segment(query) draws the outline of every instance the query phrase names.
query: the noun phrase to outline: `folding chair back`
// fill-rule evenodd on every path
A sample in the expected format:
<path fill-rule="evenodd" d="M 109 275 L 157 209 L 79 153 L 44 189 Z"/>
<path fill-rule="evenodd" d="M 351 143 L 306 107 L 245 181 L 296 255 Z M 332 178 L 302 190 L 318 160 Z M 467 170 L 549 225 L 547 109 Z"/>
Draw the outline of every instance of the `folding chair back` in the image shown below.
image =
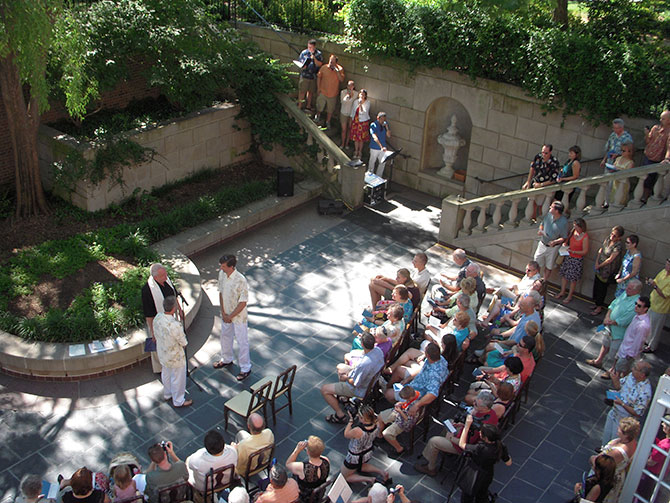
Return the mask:
<path fill-rule="evenodd" d="M 251 477 L 263 471 L 268 471 L 268 477 L 269 475 L 269 471 L 272 465 L 272 461 L 275 447 L 274 443 L 253 452 L 249 456 L 247 466 L 245 472 L 242 476 L 245 481 L 245 486 L 248 492 L 249 490 L 249 482 Z"/>
<path fill-rule="evenodd" d="M 276 424 L 276 413 L 281 410 L 287 407 L 289 408 L 289 412 L 292 416 L 292 399 L 291 392 L 297 369 L 297 365 L 293 365 L 277 376 L 270 398 L 273 416 L 273 423 Z M 287 403 L 278 408 L 276 405 L 277 399 L 283 395 L 287 397 Z"/>
<path fill-rule="evenodd" d="M 215 494 L 231 486 L 234 482 L 234 474 L 235 466 L 231 464 L 216 469 L 210 468 L 210 471 L 206 474 L 205 481 L 205 492 L 204 499 L 206 503 L 210 497 L 211 499 L 211 503 L 216 503 L 217 499 Z"/>
<path fill-rule="evenodd" d="M 187 482 L 181 482 L 164 488 L 159 490 L 158 495 L 158 499 L 159 503 L 179 503 L 183 501 L 192 501 L 193 497 L 193 491 L 191 485 Z"/>

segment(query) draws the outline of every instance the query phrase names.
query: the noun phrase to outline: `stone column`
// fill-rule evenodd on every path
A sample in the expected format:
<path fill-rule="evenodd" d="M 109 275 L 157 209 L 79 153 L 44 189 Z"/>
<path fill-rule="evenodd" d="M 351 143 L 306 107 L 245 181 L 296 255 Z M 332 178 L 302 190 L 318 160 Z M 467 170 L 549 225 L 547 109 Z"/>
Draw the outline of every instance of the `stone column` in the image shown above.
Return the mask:
<path fill-rule="evenodd" d="M 340 166 L 341 172 L 341 189 L 343 201 L 352 209 L 356 209 L 363 206 L 364 186 L 365 182 L 364 180 L 366 168 L 364 164 L 357 167 L 352 167 L 347 164 L 343 164 Z"/>

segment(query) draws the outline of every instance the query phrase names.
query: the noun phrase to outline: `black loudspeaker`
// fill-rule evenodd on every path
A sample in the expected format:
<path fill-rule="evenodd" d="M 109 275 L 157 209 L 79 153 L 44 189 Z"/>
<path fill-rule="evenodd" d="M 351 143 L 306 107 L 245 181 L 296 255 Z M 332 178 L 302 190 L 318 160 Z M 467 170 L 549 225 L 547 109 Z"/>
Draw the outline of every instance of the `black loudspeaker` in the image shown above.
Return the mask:
<path fill-rule="evenodd" d="M 289 197 L 294 195 L 294 172 L 293 168 L 289 167 L 279 167 L 277 170 L 277 195 L 280 197 Z"/>

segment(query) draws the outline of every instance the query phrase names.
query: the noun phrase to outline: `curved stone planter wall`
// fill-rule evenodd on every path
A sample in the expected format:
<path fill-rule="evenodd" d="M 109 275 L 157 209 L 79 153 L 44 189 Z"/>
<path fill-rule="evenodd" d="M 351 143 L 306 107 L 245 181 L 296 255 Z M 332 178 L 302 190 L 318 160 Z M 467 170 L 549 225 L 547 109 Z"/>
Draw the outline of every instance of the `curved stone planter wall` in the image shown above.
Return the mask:
<path fill-rule="evenodd" d="M 288 198 L 271 196 L 155 244 L 154 248 L 162 255 L 164 263 L 169 264 L 180 276 L 178 287 L 188 303 L 185 310 L 187 328 L 193 322 L 200 308 L 203 292 L 199 270 L 188 257 L 217 243 L 235 236 L 268 220 L 275 218 L 316 197 L 321 193 L 321 184 L 307 181 L 295 186 L 295 196 Z M 143 349 L 146 332 L 142 327 L 126 334 L 127 344 L 108 351 L 91 354 L 87 346 L 87 354 L 75 357 L 69 357 L 69 344 L 30 342 L 0 330 L 0 371 L 12 375 L 42 380 L 80 380 L 110 375 L 137 365 L 149 356 Z"/>

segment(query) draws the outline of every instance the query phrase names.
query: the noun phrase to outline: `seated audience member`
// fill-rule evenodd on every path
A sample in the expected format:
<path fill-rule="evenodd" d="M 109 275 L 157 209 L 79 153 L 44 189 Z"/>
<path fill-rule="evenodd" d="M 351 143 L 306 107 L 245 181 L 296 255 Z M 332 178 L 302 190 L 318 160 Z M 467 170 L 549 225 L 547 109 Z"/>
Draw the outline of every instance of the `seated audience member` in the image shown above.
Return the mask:
<path fill-rule="evenodd" d="M 263 416 L 257 413 L 252 413 L 247 420 L 247 424 L 248 432 L 243 430 L 239 431 L 236 436 L 236 445 L 233 445 L 237 452 L 237 456 L 236 473 L 242 476 L 246 473 L 250 455 L 274 443 L 274 434 L 266 425 Z"/>
<path fill-rule="evenodd" d="M 541 332 L 539 332 L 539 327 L 535 322 L 531 321 L 527 323 L 525 328 L 527 335 L 534 337 L 535 341 L 535 347 L 532 353 L 536 363 L 542 358 L 545 352 L 545 343 Z"/>
<path fill-rule="evenodd" d="M 402 318 L 405 324 L 409 323 L 414 309 L 411 299 L 409 297 L 409 291 L 407 287 L 403 285 L 397 285 L 392 289 L 391 296 L 391 300 L 380 300 L 371 310 L 373 316 L 364 317 L 360 324 L 363 329 L 368 328 L 372 328 L 383 324 L 384 317 L 390 307 L 396 304 L 402 307 L 403 311 Z"/>
<path fill-rule="evenodd" d="M 455 305 L 456 297 L 452 295 L 451 296 L 433 299 L 433 302 L 428 303 L 433 307 L 431 315 L 441 317 L 447 310 Z M 460 292 L 470 296 L 470 305 L 473 306 L 477 305 L 478 300 L 476 288 L 476 279 L 471 277 L 467 277 L 460 281 L 459 286 Z"/>
<path fill-rule="evenodd" d="M 161 488 L 188 480 L 189 476 L 186 464 L 177 457 L 174 451 L 172 442 L 168 441 L 164 447 L 157 443 L 148 448 L 148 454 L 151 461 L 146 473 L 146 485 L 144 493 L 148 497 L 149 503 L 158 503 L 158 493 Z M 172 463 L 168 460 L 172 459 Z"/>
<path fill-rule="evenodd" d="M 421 394 L 409 385 L 404 385 L 398 393 L 399 400 L 395 405 L 390 414 L 386 415 L 380 414 L 378 417 L 379 430 L 386 441 L 395 448 L 397 454 L 399 455 L 403 453 L 405 449 L 401 446 L 397 440 L 397 436 L 401 433 L 410 431 L 420 418 L 420 411 L 416 411 L 414 406 L 417 404 Z M 387 427 L 385 420 L 393 423 Z"/>
<path fill-rule="evenodd" d="M 229 493 L 227 503 L 250 503 L 249 495 L 244 487 L 239 486 L 232 489 Z"/>
<path fill-rule="evenodd" d="M 520 342 L 509 351 L 500 355 L 502 361 L 501 365 L 494 367 L 480 367 L 481 370 L 489 375 L 496 374 L 505 370 L 504 360 L 511 356 L 517 356 L 523 365 L 523 369 L 520 374 L 522 384 L 533 374 L 536 363 L 533 353 L 536 342 L 534 336 L 530 334 L 524 336 Z M 489 356 L 492 356 L 493 351 Z"/>
<path fill-rule="evenodd" d="M 540 315 L 541 320 L 542 317 L 541 313 L 544 307 L 545 302 L 546 282 L 542 277 L 533 282 L 527 290 L 523 291 L 516 297 L 512 299 L 506 298 L 499 300 L 494 299 L 489 306 L 489 310 L 487 315 L 479 325 L 485 327 L 491 324 L 496 328 L 506 325 L 509 326 L 516 326 L 517 322 L 516 318 L 520 310 L 520 300 L 525 297 L 532 296 L 536 301 L 536 309 Z"/>
<path fill-rule="evenodd" d="M 257 497 L 256 503 L 289 503 L 297 501 L 299 496 L 299 489 L 298 484 L 295 479 L 289 478 L 286 470 L 282 465 L 276 464 L 271 467 L 269 479 L 270 483 L 266 490 Z"/>
<path fill-rule="evenodd" d="M 226 445 L 223 435 L 218 430 L 209 430 L 204 437 L 204 447 L 198 450 L 186 458 L 186 463 L 189 474 L 189 482 L 198 492 L 205 493 L 205 478 L 210 469 L 216 469 L 231 465 L 236 466 L 238 459 L 238 454 L 236 449 L 230 445 Z M 226 484 L 229 480 L 222 480 L 222 484 Z"/>
<path fill-rule="evenodd" d="M 401 268 L 397 272 L 395 279 L 381 275 L 376 276 L 370 280 L 369 287 L 371 301 L 371 305 L 374 306 L 383 298 L 390 299 L 393 287 L 400 284 L 410 287 L 414 287 L 415 283 L 409 270 L 405 268 Z M 425 269 L 425 262 L 424 267 L 421 271 L 417 271 L 417 277 L 420 276 L 421 282 L 425 281 L 425 277 L 426 273 L 422 273 Z M 421 262 L 413 260 L 413 264 Z"/>
<path fill-rule="evenodd" d="M 600 456 L 607 455 L 613 458 L 616 464 L 614 485 L 603 501 L 603 503 L 618 503 L 620 494 L 623 487 L 629 465 L 632 460 L 637 447 L 637 441 L 640 430 L 640 424 L 638 420 L 631 417 L 627 417 L 620 420 L 617 426 L 615 436 L 612 440 L 602 447 L 599 454 L 591 457 L 590 462 L 591 466 L 595 466 L 595 459 Z"/>
<path fill-rule="evenodd" d="M 519 358 L 515 356 L 511 356 L 506 359 L 502 370 L 496 373 L 483 371 L 481 375 L 477 376 L 475 381 L 471 384 L 469 389 L 464 398 L 465 403 L 469 405 L 473 404 L 481 390 L 490 390 L 497 397 L 497 387 L 500 383 L 505 382 L 512 384 L 515 394 L 519 392 L 521 385 L 521 373 L 523 370 L 523 364 Z"/>
<path fill-rule="evenodd" d="M 339 383 L 321 385 L 321 392 L 327 403 L 331 406 L 335 413 L 326 417 L 326 421 L 336 424 L 344 424 L 347 420 L 341 408 L 338 396 L 364 398 L 369 383 L 384 366 L 384 356 L 382 350 L 375 346 L 374 337 L 370 334 L 363 334 L 362 339 L 363 349 L 365 354 L 356 367 L 352 369 L 349 365 L 339 364 L 337 368 Z"/>
<path fill-rule="evenodd" d="M 502 381 L 497 387 L 497 396 L 491 408 L 499 419 L 500 421 L 504 417 L 511 406 L 513 405 L 515 396 L 514 386 L 510 382 Z"/>
<path fill-rule="evenodd" d="M 437 287 L 433 292 L 433 300 L 442 305 L 451 305 L 453 302 L 453 296 L 462 291 L 463 280 L 470 278 L 475 280 L 475 285 L 476 299 L 471 303 L 472 309 L 478 308 L 479 303 L 479 299 L 483 299 L 486 293 L 486 286 L 481 276 L 481 269 L 479 264 L 472 262 L 465 268 L 465 274 L 463 278 L 459 280 L 453 288 L 445 295 L 443 287 Z M 469 290 L 466 294 L 473 295 Z M 469 285 L 469 281 L 464 284 Z"/>
<path fill-rule="evenodd" d="M 446 333 L 454 333 L 458 330 L 455 317 L 456 313 L 461 312 L 467 314 L 469 321 L 467 326 L 468 330 L 468 338 L 471 340 L 477 336 L 476 319 L 476 315 L 470 304 L 470 298 L 464 294 L 459 294 L 456 299 L 456 305 L 445 313 L 451 318 L 447 322 L 442 324 L 438 327 L 428 325 L 424 333 L 424 339 L 428 341 L 432 341 L 436 342 L 442 339 L 440 337 Z M 460 320 L 466 319 L 461 316 Z"/>
<path fill-rule="evenodd" d="M 371 328 L 367 327 L 363 328 L 364 332 L 369 330 L 375 338 L 379 337 L 383 342 L 386 338 L 390 339 L 392 344 L 396 342 L 404 330 L 406 325 L 404 319 L 404 308 L 399 304 L 394 304 L 389 307 L 387 311 L 387 320 L 379 326 L 375 326 Z M 362 334 L 357 334 L 352 344 L 352 349 L 362 349 L 361 338 Z M 385 352 L 382 346 L 382 350 L 386 356 L 392 345 L 391 344 Z"/>
<path fill-rule="evenodd" d="M 458 273 L 456 275 L 452 275 L 445 272 L 440 273 L 439 282 L 441 287 L 447 290 L 448 294 L 458 291 L 458 285 L 462 279 L 464 279 L 466 275 L 466 268 L 472 263 L 467 257 L 465 250 L 461 249 L 456 249 L 452 254 L 452 260 L 459 269 Z"/>
<path fill-rule="evenodd" d="M 136 483 L 133 479 L 133 475 L 129 466 L 127 465 L 119 465 L 114 470 L 113 474 L 114 486 L 113 491 L 114 495 L 113 500 L 115 502 L 134 497 L 138 492 Z"/>
<path fill-rule="evenodd" d="M 59 495 L 60 500 L 64 503 L 110 503 L 110 499 L 104 491 L 94 488 L 93 483 L 93 473 L 85 467 L 76 470 L 69 480 L 68 485 L 64 487 L 61 480 L 61 491 Z"/>
<path fill-rule="evenodd" d="M 38 475 L 32 474 L 25 474 L 20 481 L 19 489 L 21 494 L 13 501 L 16 503 L 37 503 L 37 501 L 41 499 L 42 493 L 42 479 Z"/>
<path fill-rule="evenodd" d="M 526 266 L 524 275 L 518 282 L 505 287 L 501 287 L 496 290 L 490 289 L 489 291 L 494 294 L 489 311 L 496 300 L 507 300 L 502 303 L 508 303 L 514 300 L 521 293 L 529 290 L 535 281 L 541 278 L 539 264 L 535 261 L 530 261 Z"/>
<path fill-rule="evenodd" d="M 414 467 L 417 471 L 433 476 L 437 475 L 437 459 L 440 451 L 450 454 L 459 454 L 463 451 L 459 446 L 459 439 L 464 426 L 461 422 L 454 425 L 457 429 L 456 433 L 447 432 L 445 436 L 434 436 L 430 438 L 424 449 L 422 454 L 427 462 L 420 464 L 415 464 Z M 498 418 L 495 412 L 491 408 L 495 402 L 495 398 L 491 392 L 487 390 L 481 390 L 475 400 L 472 416 L 485 424 L 498 425 Z M 467 441 L 468 444 L 475 444 L 480 440 L 480 435 L 479 431 L 472 432 Z"/>
<path fill-rule="evenodd" d="M 597 359 L 587 359 L 586 363 L 597 368 L 601 368 L 606 361 L 607 354 L 611 352 L 616 355 L 623 339 L 627 328 L 635 315 L 635 304 L 639 298 L 642 287 L 642 283 L 636 279 L 632 279 L 626 287 L 625 294 L 619 296 L 614 299 L 610 305 L 603 321 L 602 340 L 601 348 Z"/>
<path fill-rule="evenodd" d="M 369 489 L 367 497 L 355 499 L 349 503 L 387 503 L 388 491 L 386 487 L 378 482 L 375 482 Z"/>
<path fill-rule="evenodd" d="M 395 488 L 395 492 L 389 495 L 386 501 L 388 503 L 412 503 L 412 501 L 405 495 L 405 491 L 402 485 L 398 484 Z M 414 502 L 417 503 L 419 502 Z"/>
<path fill-rule="evenodd" d="M 369 462 L 372 457 L 374 447 L 373 443 L 378 434 L 377 415 L 369 405 L 362 405 L 358 412 L 358 422 L 350 414 L 344 432 L 344 437 L 349 440 L 347 452 L 340 470 L 343 476 L 348 483 L 360 482 L 365 483 L 375 483 L 375 476 L 365 475 L 362 473 L 375 473 L 381 475 L 386 481 L 388 477 L 388 472 L 375 466 Z"/>
<path fill-rule="evenodd" d="M 616 354 L 614 365 L 607 374 L 601 377 L 609 378 L 614 371 L 621 377 L 629 373 L 631 370 L 633 362 L 641 356 L 644 343 L 650 331 L 650 321 L 648 311 L 650 303 L 649 298 L 645 296 L 640 296 L 634 305 L 635 315 L 627 328 L 620 346 Z"/>
<path fill-rule="evenodd" d="M 407 382 L 417 376 L 422 369 L 425 358 L 425 349 L 408 348 L 391 366 L 387 368 L 385 373 L 391 376 L 388 382 L 389 387 L 396 382 L 407 380 Z M 453 334 L 447 334 L 442 337 L 441 345 L 440 343 L 442 356 L 447 362 L 450 370 L 458 356 L 459 351 L 456 339 Z"/>
<path fill-rule="evenodd" d="M 574 490 L 576 497 L 574 501 L 579 497 L 579 501 L 602 502 L 614 486 L 615 480 L 616 462 L 611 456 L 604 454 L 594 458 L 592 469 L 593 474 L 585 478 L 583 482 L 579 482 L 575 484 Z"/>
<path fill-rule="evenodd" d="M 486 367 L 499 367 L 503 365 L 506 357 L 512 354 L 519 356 L 524 352 L 518 348 L 521 343 L 522 345 L 523 338 L 527 336 L 533 339 L 533 348 L 531 351 L 531 355 L 533 359 L 533 363 L 530 372 L 532 373 L 538 358 L 544 354 L 544 342 L 537 323 L 531 320 L 524 327 L 526 334 L 518 344 L 514 346 L 509 350 L 502 353 L 495 349 L 486 355 Z M 538 353 L 538 344 L 540 346 L 540 350 Z M 521 379 L 525 382 L 525 377 Z M 525 371 L 522 375 L 526 375 Z M 524 362 L 524 368 L 526 365 Z"/>
<path fill-rule="evenodd" d="M 612 406 L 608 412 L 602 436 L 602 445 L 604 445 L 616 436 L 617 427 L 623 418 L 631 417 L 639 420 L 642 418 L 651 400 L 653 393 L 652 386 L 649 380 L 649 376 L 651 372 L 651 365 L 647 362 L 638 359 L 633 365 L 632 372 L 620 380 L 617 374 L 612 374 L 612 385 L 615 390 L 619 391 L 621 398 L 614 399 Z"/>
<path fill-rule="evenodd" d="M 297 478 L 300 494 L 300 501 L 310 501 L 311 493 L 326 481 L 328 477 L 330 468 L 330 462 L 327 457 L 322 456 L 325 446 L 322 440 L 318 436 L 310 435 L 306 441 L 300 441 L 288 458 L 286 464 L 287 469 Z M 308 460 L 304 462 L 300 462 L 296 461 L 299 453 L 306 449 Z"/>
<path fill-rule="evenodd" d="M 425 253 L 421 252 L 414 255 L 412 262 L 413 267 L 411 270 L 411 277 L 418 288 L 422 297 L 424 296 L 426 292 L 431 279 L 431 275 L 427 268 L 428 257 Z"/>

